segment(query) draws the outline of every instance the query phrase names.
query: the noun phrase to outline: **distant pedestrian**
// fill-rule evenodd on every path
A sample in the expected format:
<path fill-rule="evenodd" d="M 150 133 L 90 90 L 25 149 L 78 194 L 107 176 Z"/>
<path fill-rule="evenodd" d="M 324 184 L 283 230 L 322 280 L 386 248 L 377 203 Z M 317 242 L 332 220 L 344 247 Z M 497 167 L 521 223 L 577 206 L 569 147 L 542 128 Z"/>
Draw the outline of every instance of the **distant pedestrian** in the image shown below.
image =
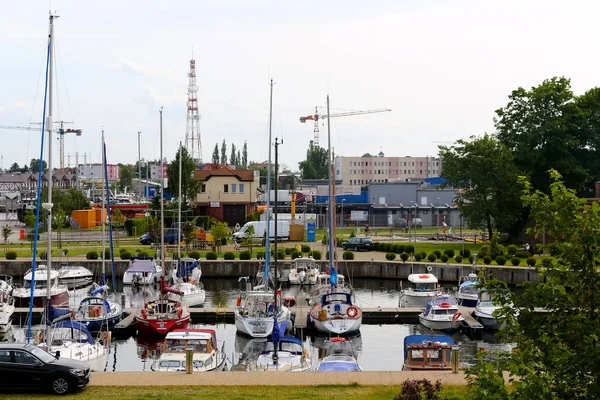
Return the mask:
<path fill-rule="evenodd" d="M 240 230 L 240 228 L 241 228 L 239 223 L 236 223 L 235 228 L 235 230 L 236 232 Z"/>

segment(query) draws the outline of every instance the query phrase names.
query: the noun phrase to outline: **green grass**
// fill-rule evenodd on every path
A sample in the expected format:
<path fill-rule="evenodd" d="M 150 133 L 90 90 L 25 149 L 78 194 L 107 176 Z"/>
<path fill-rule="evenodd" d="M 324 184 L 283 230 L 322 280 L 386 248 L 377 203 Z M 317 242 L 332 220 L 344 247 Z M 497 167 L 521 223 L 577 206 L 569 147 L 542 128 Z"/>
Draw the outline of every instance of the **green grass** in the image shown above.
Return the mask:
<path fill-rule="evenodd" d="M 354 400 L 370 400 L 393 399 L 399 392 L 400 388 L 395 386 L 363 386 L 355 384 L 349 385 L 285 386 L 153 386 L 146 387 L 128 386 L 123 387 L 105 386 L 90 386 L 67 397 L 75 400 L 96 398 L 104 400 L 187 400 L 200 399 L 223 400 L 299 400 L 303 399 L 320 400 L 346 400 L 350 398 Z M 466 398 L 467 390 L 466 386 L 446 386 L 442 392 L 442 397 L 446 396 L 449 400 L 460 400 Z M 28 399 L 55 400 L 58 396 L 47 394 L 3 394 L 2 399 L 7 400 L 23 400 Z"/>

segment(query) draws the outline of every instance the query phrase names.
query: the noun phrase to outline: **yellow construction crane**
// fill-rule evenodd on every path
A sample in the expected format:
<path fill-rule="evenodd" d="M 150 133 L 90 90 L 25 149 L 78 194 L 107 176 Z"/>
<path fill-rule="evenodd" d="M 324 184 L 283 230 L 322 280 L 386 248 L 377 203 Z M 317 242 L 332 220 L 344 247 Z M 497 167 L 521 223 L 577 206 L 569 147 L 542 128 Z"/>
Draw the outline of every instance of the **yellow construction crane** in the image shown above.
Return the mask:
<path fill-rule="evenodd" d="M 318 111 L 318 107 L 315 107 L 315 114 L 304 117 L 300 117 L 300 122 L 304 123 L 308 120 L 314 120 L 314 135 L 313 146 L 319 146 L 319 131 L 318 120 L 321 119 L 338 117 L 359 115 L 376 113 L 385 112 L 391 111 L 391 109 L 380 109 L 357 111 L 350 111 L 339 113 L 326 115 L 320 115 Z"/>
<path fill-rule="evenodd" d="M 60 169 L 64 171 L 64 135 L 68 133 L 73 133 L 77 136 L 82 136 L 82 129 L 74 129 L 70 128 L 64 129 L 64 124 L 72 123 L 70 122 L 58 121 L 54 123 L 60 123 L 60 128 L 56 130 L 59 136 L 60 146 Z M 0 129 L 17 130 L 40 131 L 40 126 L 6 126 L 0 125 Z M 42 125 L 39 123 L 35 123 L 32 125 Z"/>

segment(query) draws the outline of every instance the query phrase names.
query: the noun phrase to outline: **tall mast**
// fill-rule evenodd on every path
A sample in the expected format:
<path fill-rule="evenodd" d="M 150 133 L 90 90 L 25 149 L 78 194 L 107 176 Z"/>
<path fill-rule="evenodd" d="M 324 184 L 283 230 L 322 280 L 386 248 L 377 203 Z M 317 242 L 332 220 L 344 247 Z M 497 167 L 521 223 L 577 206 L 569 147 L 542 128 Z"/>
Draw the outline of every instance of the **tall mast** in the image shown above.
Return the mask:
<path fill-rule="evenodd" d="M 182 186 L 182 144 L 180 140 L 179 149 L 179 169 L 178 186 L 179 190 L 178 203 L 178 261 L 181 257 L 181 250 L 180 246 L 181 240 L 181 204 L 182 192 L 181 194 Z"/>
<path fill-rule="evenodd" d="M 102 195 L 101 227 L 102 241 L 102 279 L 106 278 L 105 277 L 105 270 L 106 256 L 105 258 L 106 246 L 105 221 L 106 203 L 107 199 L 105 195 Z M 104 129 L 102 129 L 102 154 L 102 161 L 103 171 L 102 175 L 104 176 L 104 168 L 106 168 L 106 160 L 104 148 L 105 139 L 104 134 Z M 103 178 L 105 192 L 108 186 L 108 181 L 104 178 Z M 117 289 L 113 288 L 115 290 Z"/>
<path fill-rule="evenodd" d="M 268 273 L 270 261 L 270 207 L 271 177 L 271 159 L 272 127 L 272 116 L 273 82 L 271 78 L 270 85 L 270 100 L 269 123 L 268 155 L 267 170 L 267 205 L 265 214 L 266 216 L 266 238 L 265 243 L 266 247 L 265 252 L 265 264 L 263 274 L 263 281 L 265 285 L 265 290 L 268 290 Z"/>
<path fill-rule="evenodd" d="M 334 242 L 335 238 L 334 225 L 334 203 L 333 199 L 334 187 L 335 183 L 333 179 L 331 156 L 331 145 L 330 122 L 330 118 L 327 118 L 328 140 L 328 154 L 329 188 L 329 197 L 328 201 L 329 213 L 329 258 L 329 262 L 330 272 L 334 266 Z M 327 115 L 330 115 L 329 104 L 329 95 L 327 95 Z"/>
<path fill-rule="evenodd" d="M 165 271 L 164 236 L 164 192 L 163 157 L 163 108 L 161 105 L 160 114 L 160 169 L 159 173 L 160 181 L 160 217 L 161 227 L 160 231 L 161 245 L 161 266 L 163 275 L 164 277 Z"/>

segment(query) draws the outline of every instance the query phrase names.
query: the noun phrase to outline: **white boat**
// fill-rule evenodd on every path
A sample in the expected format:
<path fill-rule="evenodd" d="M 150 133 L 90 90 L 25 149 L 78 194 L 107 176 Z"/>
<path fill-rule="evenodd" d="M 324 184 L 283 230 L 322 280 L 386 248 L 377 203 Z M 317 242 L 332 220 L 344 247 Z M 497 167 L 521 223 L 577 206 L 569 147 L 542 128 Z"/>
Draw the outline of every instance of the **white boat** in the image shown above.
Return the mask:
<path fill-rule="evenodd" d="M 177 329 L 167 334 L 163 344 L 163 349 L 159 359 L 150 368 L 155 371 L 186 371 L 186 350 L 191 348 L 193 352 L 192 357 L 193 372 L 222 371 L 226 369 L 226 356 L 223 350 L 223 345 L 220 350 L 216 338 L 216 334 L 214 330 L 210 329 Z"/>
<path fill-rule="evenodd" d="M 294 266 L 290 269 L 289 278 L 289 283 L 293 285 L 313 285 L 317 283 L 320 271 L 314 259 L 309 257 L 299 257 L 292 261 Z"/>
<path fill-rule="evenodd" d="M 459 305 L 467 307 L 475 307 L 477 303 L 479 288 L 480 283 L 476 274 L 471 272 L 468 276 L 460 276 L 459 279 L 458 290 L 456 294 L 456 299 Z"/>
<path fill-rule="evenodd" d="M 289 309 L 281 304 L 274 305 L 274 294 L 272 290 L 264 290 L 264 288 L 259 286 L 251 290 L 242 291 L 238 297 L 234 311 L 235 326 L 238 332 L 256 338 L 266 338 L 272 334 L 274 322 L 274 316 L 277 316 L 280 324 L 290 320 L 291 315 Z M 278 295 L 278 303 L 282 303 L 281 302 Z"/>
<path fill-rule="evenodd" d="M 362 370 L 357 361 L 357 353 L 353 346 L 353 342 L 341 337 L 335 337 L 325 342 L 326 354 L 317 367 L 317 371 L 322 372 L 358 372 Z"/>
<path fill-rule="evenodd" d="M 311 291 L 310 296 L 309 303 L 311 306 L 319 302 L 322 296 L 331 292 L 330 275 L 328 271 L 326 272 L 321 272 L 317 277 L 317 282 L 314 286 L 314 289 Z M 335 291 L 338 292 L 348 293 L 353 295 L 353 290 L 351 286 L 345 282 L 345 276 L 341 274 L 337 274 L 337 283 Z"/>
<path fill-rule="evenodd" d="M 12 284 L 12 276 L 6 275 L 0 275 L 0 334 L 5 334 L 11 330 L 12 324 L 12 317 L 14 313 L 15 309 L 14 304 L 14 299 L 12 296 L 13 287 Z"/>
<path fill-rule="evenodd" d="M 265 342 L 265 347 L 255 362 L 248 365 L 248 371 L 289 372 L 302 372 L 312 370 L 312 363 L 308 351 L 305 349 L 301 340 L 295 337 L 282 336 L 281 338 Z M 275 358 L 275 348 L 277 348 L 277 355 Z"/>
<path fill-rule="evenodd" d="M 497 330 L 503 327 L 498 321 L 494 314 L 495 311 L 502 307 L 494 303 L 493 298 L 491 293 L 485 290 L 481 290 L 479 294 L 478 300 L 475 309 L 473 313 L 474 318 L 478 321 L 483 325 L 485 329 Z"/>
<path fill-rule="evenodd" d="M 163 272 L 160 264 L 152 257 L 132 257 L 128 269 L 124 272 L 123 279 L 123 285 L 144 285 L 157 284 Z"/>
<path fill-rule="evenodd" d="M 77 321 L 86 326 L 87 329 L 94 332 L 108 330 L 112 329 L 123 318 L 123 310 L 121 306 L 118 302 L 107 300 L 101 297 L 85 297 L 80 303 L 75 315 Z M 91 293 L 95 294 L 96 290 Z"/>
<path fill-rule="evenodd" d="M 342 336 L 354 334 L 358 332 L 362 323 L 362 310 L 358 307 L 353 305 L 352 301 L 352 297 L 349 293 L 339 292 L 334 292 L 322 295 L 320 301 L 313 305 L 309 312 L 310 325 L 314 327 L 319 332 L 336 336 Z"/>
<path fill-rule="evenodd" d="M 33 276 L 31 269 L 27 271 L 24 277 L 24 282 L 23 287 L 18 287 L 13 290 L 13 295 L 16 307 L 29 307 L 31 294 L 33 288 L 34 305 L 32 306 L 36 307 L 43 308 L 48 294 L 48 273 L 50 276 L 50 304 L 54 306 L 61 307 L 69 306 L 69 298 L 68 287 L 59 283 L 59 272 L 51 268 L 48 272 L 48 267 L 42 264 L 37 266 L 35 273 L 35 283 L 32 289 L 31 285 Z"/>
<path fill-rule="evenodd" d="M 432 273 L 427 273 L 423 274 L 411 274 L 408 276 L 409 286 L 408 288 L 402 288 L 399 299 L 399 307 L 417 307 L 421 308 L 426 306 L 428 301 L 439 294 L 440 290 L 438 283 L 438 279 Z"/>
<path fill-rule="evenodd" d="M 59 274 L 59 282 L 64 285 L 71 289 L 87 286 L 91 284 L 93 280 L 93 273 L 84 267 L 82 266 L 71 265 L 61 266 L 58 272 Z"/>
<path fill-rule="evenodd" d="M 174 272 L 173 281 L 175 282 L 174 287 L 182 293 L 181 304 L 186 307 L 199 306 L 203 306 L 206 296 L 204 287 L 200 280 L 202 274 L 200 265 L 198 260 L 186 257 L 181 257 L 177 262 Z"/>
<path fill-rule="evenodd" d="M 419 320 L 421 324 L 427 328 L 435 330 L 451 332 L 459 328 L 464 318 L 459 311 L 456 301 L 451 297 L 447 295 L 440 295 L 430 299 L 427 304 L 426 308 L 419 315 Z"/>

